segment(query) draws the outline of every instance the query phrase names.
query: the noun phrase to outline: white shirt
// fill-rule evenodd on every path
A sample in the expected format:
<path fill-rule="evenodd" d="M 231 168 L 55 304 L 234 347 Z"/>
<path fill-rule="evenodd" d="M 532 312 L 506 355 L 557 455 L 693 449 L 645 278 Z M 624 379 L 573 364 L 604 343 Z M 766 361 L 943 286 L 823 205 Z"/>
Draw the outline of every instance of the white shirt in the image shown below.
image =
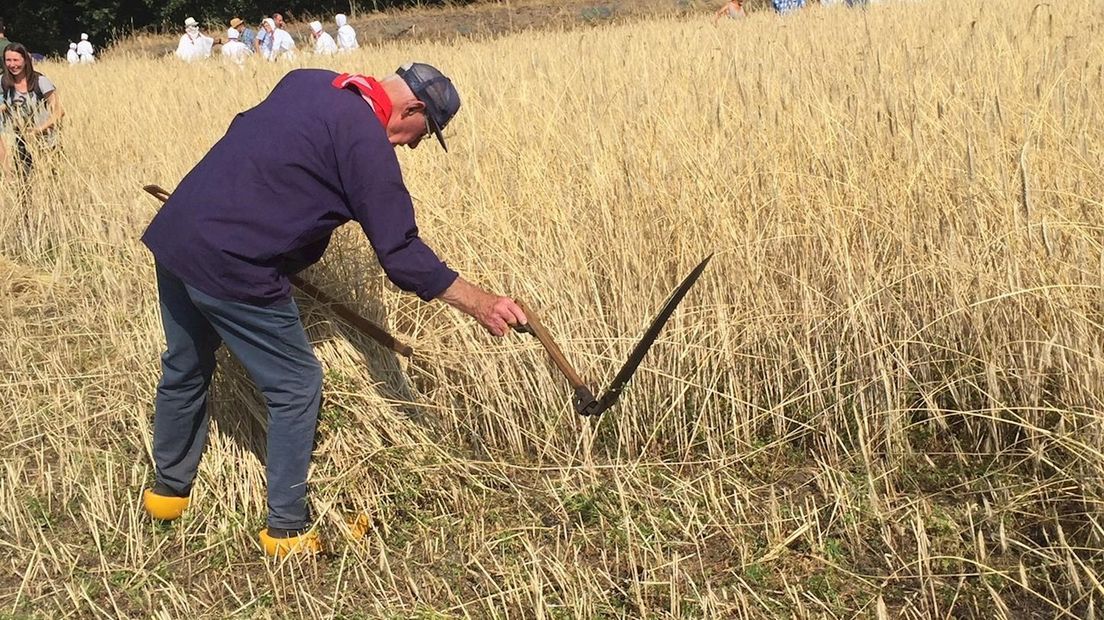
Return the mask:
<path fill-rule="evenodd" d="M 289 58 L 294 57 L 295 44 L 293 39 L 290 34 L 285 30 L 280 28 L 276 28 L 265 42 L 263 49 L 264 55 L 267 60 L 273 61 L 282 56 Z"/>
<path fill-rule="evenodd" d="M 314 53 L 322 55 L 331 55 L 337 52 L 337 46 L 332 36 L 326 32 L 321 32 L 315 42 Z"/>
<path fill-rule="evenodd" d="M 198 34 L 194 37 L 188 34 L 182 35 L 175 54 L 181 59 L 189 62 L 206 58 L 210 56 L 213 44 L 213 39 L 202 34 Z"/>
<path fill-rule="evenodd" d="M 76 51 L 79 57 L 80 63 L 90 63 L 95 62 L 94 49 L 91 43 L 86 40 L 82 40 L 77 45 Z"/>
<path fill-rule="evenodd" d="M 221 55 L 225 58 L 241 64 L 247 56 L 253 53 L 245 44 L 236 39 L 231 39 L 222 45 L 221 51 Z"/>
<path fill-rule="evenodd" d="M 352 26 L 345 24 L 338 29 L 337 34 L 337 43 L 338 47 L 341 51 L 345 51 L 355 49 L 358 47 L 355 31 Z"/>
<path fill-rule="evenodd" d="M 78 52 L 74 49 L 67 50 L 67 59 L 70 64 L 77 64 L 80 60 Z"/>

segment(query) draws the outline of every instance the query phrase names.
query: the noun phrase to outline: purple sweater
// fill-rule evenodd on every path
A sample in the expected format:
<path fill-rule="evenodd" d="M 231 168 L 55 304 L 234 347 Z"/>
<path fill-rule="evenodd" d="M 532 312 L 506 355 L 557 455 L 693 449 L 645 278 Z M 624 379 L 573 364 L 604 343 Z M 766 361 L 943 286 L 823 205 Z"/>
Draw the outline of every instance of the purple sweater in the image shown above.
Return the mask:
<path fill-rule="evenodd" d="M 320 260 L 334 228 L 355 219 L 365 232 L 387 276 L 395 285 L 428 301 L 443 292 L 457 277 L 419 237 L 411 199 L 403 182 L 395 151 L 370 106 L 354 91 L 331 87 L 335 72 L 305 68 L 288 73 L 261 104 L 237 115 L 226 133 L 180 183 L 141 237 L 159 263 L 189 285 L 219 299 L 266 306 L 290 300 L 289 276 Z"/>

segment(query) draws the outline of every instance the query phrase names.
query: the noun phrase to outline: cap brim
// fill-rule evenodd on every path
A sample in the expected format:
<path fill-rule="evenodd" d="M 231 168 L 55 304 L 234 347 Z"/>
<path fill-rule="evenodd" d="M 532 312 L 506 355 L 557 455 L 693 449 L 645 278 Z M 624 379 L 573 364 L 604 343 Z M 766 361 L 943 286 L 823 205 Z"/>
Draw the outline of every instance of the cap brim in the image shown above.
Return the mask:
<path fill-rule="evenodd" d="M 448 151 L 447 145 L 442 130 L 436 120 L 436 112 L 431 104 L 427 102 L 423 102 L 426 107 L 429 124 L 430 128 L 446 153 Z"/>

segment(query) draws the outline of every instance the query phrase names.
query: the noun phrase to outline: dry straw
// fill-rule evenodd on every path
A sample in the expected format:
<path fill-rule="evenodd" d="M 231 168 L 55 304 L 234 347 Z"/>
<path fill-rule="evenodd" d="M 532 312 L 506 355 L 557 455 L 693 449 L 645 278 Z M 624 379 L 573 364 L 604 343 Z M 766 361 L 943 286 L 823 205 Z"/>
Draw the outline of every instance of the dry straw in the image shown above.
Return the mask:
<path fill-rule="evenodd" d="M 67 104 L 62 152 L 46 158 L 25 196 L 6 179 L 0 189 L 2 433 L 0 457 L 0 614 L 100 617 L 880 617 L 1086 617 L 1104 594 L 1101 587 L 1104 357 L 1104 193 L 1101 88 L 1104 16 L 1094 0 L 1042 4 L 1027 12 L 1018 0 L 875 3 L 867 12 L 816 6 L 781 20 L 763 11 L 713 29 L 707 16 L 560 32 L 529 32 L 497 40 L 366 48 L 327 67 L 379 75 L 413 57 L 450 71 L 465 98 L 446 153 L 428 147 L 399 153 L 425 238 L 467 277 L 531 302 L 583 375 L 607 381 L 673 284 L 708 251 L 719 255 L 671 322 L 616 409 L 595 422 L 573 416 L 565 386 L 531 338 L 490 339 L 455 311 L 398 293 L 386 282 L 358 228 L 346 226 L 310 279 L 409 340 L 420 354 L 412 363 L 396 359 L 343 326 L 325 309 L 302 299 L 302 316 L 326 371 L 325 401 L 310 494 L 331 554 L 313 563 L 266 565 L 252 539 L 264 516 L 263 403 L 239 367 L 226 356 L 213 389 L 213 432 L 188 516 L 172 528 L 154 526 L 139 512 L 139 491 L 150 479 L 150 423 L 161 342 L 152 263 L 137 239 L 158 205 L 139 189 L 147 182 L 173 187 L 241 110 L 260 100 L 291 64 L 183 64 L 110 53 L 94 67 L 43 66 Z M 366 514 L 367 534 L 358 541 L 346 520 Z"/>

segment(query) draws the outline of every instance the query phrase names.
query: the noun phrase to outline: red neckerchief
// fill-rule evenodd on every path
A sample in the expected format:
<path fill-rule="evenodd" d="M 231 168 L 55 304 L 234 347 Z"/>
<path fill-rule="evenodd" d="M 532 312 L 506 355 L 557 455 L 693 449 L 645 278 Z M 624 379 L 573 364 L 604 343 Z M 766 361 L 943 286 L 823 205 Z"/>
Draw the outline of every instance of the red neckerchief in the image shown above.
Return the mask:
<path fill-rule="evenodd" d="M 356 74 L 343 73 L 333 80 L 332 86 L 340 89 L 353 86 L 364 100 L 372 105 L 374 111 L 382 126 L 386 128 L 392 112 L 393 106 L 390 99 L 379 82 L 372 77 Z"/>

